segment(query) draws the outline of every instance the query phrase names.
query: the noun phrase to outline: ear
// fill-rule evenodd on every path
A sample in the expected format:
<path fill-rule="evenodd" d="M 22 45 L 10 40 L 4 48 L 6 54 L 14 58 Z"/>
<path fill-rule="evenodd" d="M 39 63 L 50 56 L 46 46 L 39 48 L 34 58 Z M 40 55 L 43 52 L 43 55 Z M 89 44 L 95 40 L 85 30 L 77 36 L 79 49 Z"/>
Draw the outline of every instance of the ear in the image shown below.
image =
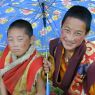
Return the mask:
<path fill-rule="evenodd" d="M 31 37 L 31 44 L 33 44 L 36 39 L 34 35 L 32 36 Z"/>
<path fill-rule="evenodd" d="M 32 37 L 31 35 L 31 40 L 35 41 L 36 40 L 34 34 Z"/>
<path fill-rule="evenodd" d="M 85 39 L 89 34 L 88 32 L 86 35 L 85 33 Z"/>

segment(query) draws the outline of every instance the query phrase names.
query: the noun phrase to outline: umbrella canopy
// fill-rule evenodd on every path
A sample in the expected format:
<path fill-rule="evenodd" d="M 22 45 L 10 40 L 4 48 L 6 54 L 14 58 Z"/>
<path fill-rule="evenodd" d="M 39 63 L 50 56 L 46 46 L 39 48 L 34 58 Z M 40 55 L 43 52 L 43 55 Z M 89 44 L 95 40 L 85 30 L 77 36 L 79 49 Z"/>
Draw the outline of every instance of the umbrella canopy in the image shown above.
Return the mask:
<path fill-rule="evenodd" d="M 91 12 L 93 16 L 93 19 L 91 27 L 91 31 L 87 38 L 87 39 L 91 40 L 95 40 L 95 7 L 95 1 L 93 0 L 0 0 L 0 49 L 3 50 L 6 44 L 7 31 L 9 24 L 18 19 L 24 19 L 30 22 L 33 27 L 34 33 L 37 39 L 36 41 L 37 49 L 43 51 L 48 49 L 49 40 L 60 36 L 60 27 L 61 21 L 65 13 L 71 6 L 76 5 L 82 5 L 88 8 Z"/>

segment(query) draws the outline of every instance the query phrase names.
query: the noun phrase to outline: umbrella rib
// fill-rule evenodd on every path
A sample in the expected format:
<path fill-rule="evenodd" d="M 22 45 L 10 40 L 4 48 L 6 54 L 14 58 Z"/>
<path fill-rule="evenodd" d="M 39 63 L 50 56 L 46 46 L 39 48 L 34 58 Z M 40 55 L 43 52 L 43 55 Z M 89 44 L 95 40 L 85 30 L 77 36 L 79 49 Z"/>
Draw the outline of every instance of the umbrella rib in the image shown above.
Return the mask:
<path fill-rule="evenodd" d="M 46 18 L 48 22 L 50 25 L 51 27 L 52 25 L 49 20 L 50 19 Z M 40 7 L 42 7 L 40 2 L 39 1 L 40 0 L 38 0 L 39 4 Z M 54 2 L 52 2 L 52 3 L 49 7 L 53 6 L 51 5 L 56 1 L 54 0 Z M 52 26 L 53 31 L 55 32 L 54 28 Z M 55 26 L 56 28 L 56 24 L 53 22 Z M 47 9 L 46 8 L 46 10 L 47 10 Z M 46 16 L 46 15 L 45 14 L 45 16 Z M 53 21 L 53 20 L 52 19 L 52 21 Z"/>
<path fill-rule="evenodd" d="M 33 21 L 32 23 L 36 22 L 37 20 L 41 18 L 42 14 L 38 17 L 38 18 Z"/>
<path fill-rule="evenodd" d="M 91 0 L 87 1 L 81 1 L 75 0 L 71 0 L 67 2 L 91 2 L 95 3 L 95 1 L 89 1 Z M 61 1 L 57 0 L 59 1 L 55 0 L 56 2 L 54 3 L 64 3 L 66 1 Z"/>
<path fill-rule="evenodd" d="M 53 3 L 55 3 L 56 0 L 55 0 L 47 7 L 51 7 Z"/>
<path fill-rule="evenodd" d="M 55 4 L 60 3 L 62 3 L 60 4 L 65 3 L 63 1 L 59 1 L 53 0 L 55 1 L 51 4 L 51 6 L 50 5 L 48 9 L 51 7 L 57 8 L 58 9 L 63 11 L 63 9 L 58 7 L 52 6 L 53 4 L 53 3 L 57 3 Z M 83 2 L 87 2 L 89 1 L 69 1 L 70 2 L 80 2 L 78 3 Z M 95 3 L 94 1 L 90 1 L 88 2 L 90 3 Z M 66 11 L 65 8 L 64 11 Z M 63 5 L 64 5 L 65 4 L 63 4 Z"/>
<path fill-rule="evenodd" d="M 64 10 L 58 7 L 52 6 L 54 3 L 62 2 L 63 1 L 59 1 L 55 2 L 57 1 L 55 0 L 48 6 L 48 10 L 50 7 L 54 8 L 59 9 L 63 11 Z M 66 11 L 65 9 L 64 11 Z M 47 5 L 48 5 L 48 4 L 47 3 Z"/>
<path fill-rule="evenodd" d="M 22 9 L 26 10 L 33 11 L 36 13 L 33 15 L 36 15 L 40 12 L 38 11 L 40 10 L 36 11 L 28 9 L 15 6 L 12 6 L 18 8 L 24 10 Z M 26 17 L 28 17 L 27 15 Z"/>
<path fill-rule="evenodd" d="M 32 11 L 35 12 L 39 12 L 34 10 L 29 9 L 16 6 L 10 4 L 7 6 L 14 7 L 20 9 Z"/>
<path fill-rule="evenodd" d="M 54 26 L 53 28 L 52 25 L 47 17 L 47 20 L 49 24 L 52 28 L 55 33 L 59 36 L 59 33 L 56 33 L 55 28 L 54 30 Z M 56 25 L 53 20 L 52 20 L 55 26 L 56 28 Z"/>
<path fill-rule="evenodd" d="M 53 8 L 58 10 L 58 9 L 62 11 L 66 11 L 66 10 L 58 7 L 52 6 L 51 7 Z"/>
<path fill-rule="evenodd" d="M 20 9 L 21 9 L 32 11 L 36 11 L 34 10 L 29 9 L 16 6 L 9 4 L 8 6 L 14 7 Z"/>

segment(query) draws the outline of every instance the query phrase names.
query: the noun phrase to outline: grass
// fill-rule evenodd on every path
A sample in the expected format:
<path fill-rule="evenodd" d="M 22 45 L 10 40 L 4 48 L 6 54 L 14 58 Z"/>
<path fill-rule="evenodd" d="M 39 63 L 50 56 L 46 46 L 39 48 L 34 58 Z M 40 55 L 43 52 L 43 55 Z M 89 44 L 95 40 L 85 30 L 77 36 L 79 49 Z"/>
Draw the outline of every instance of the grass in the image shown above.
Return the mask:
<path fill-rule="evenodd" d="M 0 58 L 2 55 L 3 51 L 0 51 Z"/>

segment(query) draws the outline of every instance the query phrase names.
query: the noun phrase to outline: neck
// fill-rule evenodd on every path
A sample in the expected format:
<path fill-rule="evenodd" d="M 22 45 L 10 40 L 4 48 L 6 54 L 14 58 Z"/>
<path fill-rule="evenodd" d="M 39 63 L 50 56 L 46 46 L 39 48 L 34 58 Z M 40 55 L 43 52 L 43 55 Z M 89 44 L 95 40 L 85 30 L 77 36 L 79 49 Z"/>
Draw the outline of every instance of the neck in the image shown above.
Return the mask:
<path fill-rule="evenodd" d="M 69 60 L 73 55 L 74 54 L 74 50 L 70 51 L 71 50 L 65 50 L 65 58 Z"/>

